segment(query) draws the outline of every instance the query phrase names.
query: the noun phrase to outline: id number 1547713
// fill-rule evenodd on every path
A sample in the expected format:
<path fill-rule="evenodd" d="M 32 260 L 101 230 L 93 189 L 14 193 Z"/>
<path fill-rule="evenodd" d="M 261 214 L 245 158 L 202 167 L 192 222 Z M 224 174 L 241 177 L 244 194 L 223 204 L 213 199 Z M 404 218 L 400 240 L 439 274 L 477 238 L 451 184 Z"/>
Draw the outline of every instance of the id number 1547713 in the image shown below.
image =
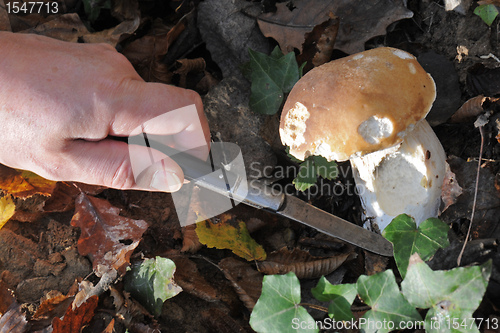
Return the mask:
<path fill-rule="evenodd" d="M 51 1 L 47 2 L 39 1 L 29 1 L 25 2 L 15 1 L 5 3 L 6 9 L 8 14 L 57 14 L 59 11 L 59 5 L 57 1 Z"/>

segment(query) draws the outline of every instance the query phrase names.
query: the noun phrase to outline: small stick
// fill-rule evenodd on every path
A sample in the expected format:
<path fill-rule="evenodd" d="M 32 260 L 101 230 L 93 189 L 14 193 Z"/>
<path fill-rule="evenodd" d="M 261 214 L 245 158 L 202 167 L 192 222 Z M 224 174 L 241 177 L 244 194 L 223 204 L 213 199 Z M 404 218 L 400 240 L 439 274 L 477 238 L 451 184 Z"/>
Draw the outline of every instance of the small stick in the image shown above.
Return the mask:
<path fill-rule="evenodd" d="M 481 163 L 483 151 L 484 141 L 484 128 L 483 126 L 479 126 L 479 128 L 481 136 L 481 142 L 478 163 L 475 188 L 474 194 L 473 205 L 472 209 L 470 222 L 467 234 L 462 248 L 457 260 L 457 265 L 460 266 L 461 260 L 466 246 L 469 238 L 474 217 L 476 205 L 478 189 L 480 169 L 481 169 Z"/>

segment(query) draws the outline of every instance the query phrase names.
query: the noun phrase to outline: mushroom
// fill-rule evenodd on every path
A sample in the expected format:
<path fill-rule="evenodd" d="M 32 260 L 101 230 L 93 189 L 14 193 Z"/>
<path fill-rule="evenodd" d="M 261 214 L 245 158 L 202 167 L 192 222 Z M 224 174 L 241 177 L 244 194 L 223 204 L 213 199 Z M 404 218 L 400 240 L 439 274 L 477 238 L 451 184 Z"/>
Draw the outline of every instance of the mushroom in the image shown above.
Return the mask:
<path fill-rule="evenodd" d="M 365 226 L 381 232 L 397 215 L 405 213 L 415 218 L 417 224 L 428 218 L 437 216 L 441 201 L 441 189 L 445 171 L 446 155 L 437 137 L 424 118 L 431 108 L 436 96 L 435 84 L 431 76 L 422 68 L 413 55 L 395 48 L 380 47 L 326 63 L 311 70 L 299 80 L 290 93 L 284 106 L 279 130 L 282 143 L 290 148 L 289 153 L 302 161 L 310 155 L 320 155 L 330 160 L 343 161 L 350 160 L 356 185 L 364 210 Z"/>

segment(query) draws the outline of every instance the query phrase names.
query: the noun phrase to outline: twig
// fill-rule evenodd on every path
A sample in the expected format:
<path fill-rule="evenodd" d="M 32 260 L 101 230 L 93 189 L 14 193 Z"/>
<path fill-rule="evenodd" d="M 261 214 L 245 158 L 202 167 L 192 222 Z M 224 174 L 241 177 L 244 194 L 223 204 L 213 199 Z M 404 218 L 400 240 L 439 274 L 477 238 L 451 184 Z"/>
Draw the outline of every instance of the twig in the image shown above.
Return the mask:
<path fill-rule="evenodd" d="M 478 189 L 480 169 L 481 169 L 481 164 L 483 151 L 484 141 L 484 126 L 479 126 L 479 128 L 481 136 L 481 142 L 478 163 L 476 178 L 476 182 L 475 186 L 473 204 L 470 221 L 468 230 L 464 243 L 457 260 L 457 265 L 460 266 L 461 260 L 466 246 L 469 238 L 474 217 L 476 205 Z"/>
<path fill-rule="evenodd" d="M 306 306 L 310 308 L 318 310 L 323 312 L 328 313 L 328 308 L 321 306 L 313 304 L 307 303 L 301 303 L 298 305 L 302 306 Z"/>

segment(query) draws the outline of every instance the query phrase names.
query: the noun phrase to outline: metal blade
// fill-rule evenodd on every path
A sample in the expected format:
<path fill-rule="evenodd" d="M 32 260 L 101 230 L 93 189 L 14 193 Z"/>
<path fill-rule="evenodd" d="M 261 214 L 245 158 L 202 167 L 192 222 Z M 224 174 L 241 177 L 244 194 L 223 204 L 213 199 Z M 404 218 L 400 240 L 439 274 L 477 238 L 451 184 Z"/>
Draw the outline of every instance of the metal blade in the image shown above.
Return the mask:
<path fill-rule="evenodd" d="M 385 256 L 393 256 L 393 247 L 391 243 L 382 236 L 319 209 L 295 197 L 287 195 L 284 204 L 276 213 L 304 224 L 316 229 L 335 238 L 339 239 L 367 250 Z"/>

